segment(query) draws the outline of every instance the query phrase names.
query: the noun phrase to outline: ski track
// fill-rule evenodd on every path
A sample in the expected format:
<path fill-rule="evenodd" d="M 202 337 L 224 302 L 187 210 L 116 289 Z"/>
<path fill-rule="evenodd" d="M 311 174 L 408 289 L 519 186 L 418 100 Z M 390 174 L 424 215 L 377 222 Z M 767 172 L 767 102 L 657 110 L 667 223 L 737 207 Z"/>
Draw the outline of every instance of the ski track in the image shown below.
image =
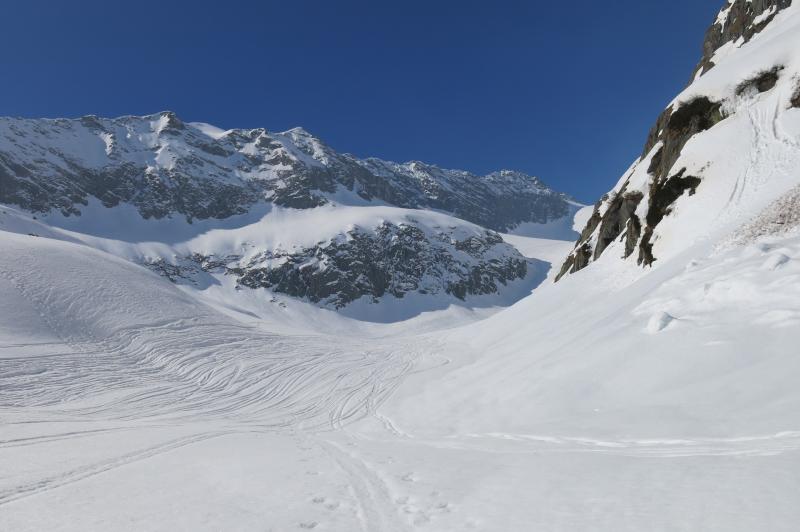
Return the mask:
<path fill-rule="evenodd" d="M 336 428 L 369 414 L 386 399 L 413 368 L 421 346 L 374 342 L 337 342 L 327 337 L 271 335 L 253 328 L 221 325 L 195 325 L 176 322 L 120 331 L 108 340 L 72 345 L 74 353 L 53 356 L 9 358 L 3 360 L 4 369 L 0 391 L 0 412 L 24 410 L 94 420 L 153 420 L 188 421 L 215 418 L 276 427 L 297 426 L 308 429 Z"/>
<path fill-rule="evenodd" d="M 402 522 L 386 485 L 379 477 L 377 473 L 359 458 L 347 452 L 337 443 L 320 440 L 319 444 L 323 449 L 335 462 L 348 479 L 349 483 L 352 488 L 359 507 L 359 516 L 363 532 L 404 532 L 410 530 L 409 526 Z"/>
<path fill-rule="evenodd" d="M 35 495 L 107 472 L 122 466 L 165 453 L 188 445 L 224 435 L 232 432 L 213 432 L 205 434 L 199 434 L 169 441 L 158 445 L 92 464 L 78 467 L 69 471 L 55 475 L 39 479 L 33 482 L 8 488 L 0 491 L 0 506 L 31 496 Z"/>
<path fill-rule="evenodd" d="M 68 349 L 57 355 L 5 357 L 0 372 L 0 423 L 6 427 L 0 448 L 11 452 L 46 444 L 60 444 L 110 433 L 168 426 L 185 427 L 197 433 L 93 463 L 72 463 L 56 473 L 50 470 L 0 486 L 0 506 L 61 487 L 146 459 L 225 434 L 252 432 L 312 432 L 339 429 L 374 412 L 415 368 L 416 358 L 436 344 L 431 338 L 388 340 L 337 338 L 324 335 L 276 335 L 255 327 L 231 323 L 198 322 L 191 318 L 156 321 L 147 325 L 119 328 L 106 338 L 96 338 L 85 328 L 76 331 L 52 315 L 47 287 L 30 287 L 0 272 L 36 309 L 44 321 Z M 364 487 L 360 477 L 350 476 L 359 499 L 375 492 Z M 81 425 L 82 430 L 54 428 L 63 423 Z M 221 428 L 211 432 L 197 427 L 201 425 Z M 375 519 L 382 511 L 364 510 Z M 358 502 L 368 508 L 366 500 Z"/>
<path fill-rule="evenodd" d="M 706 456 L 770 456 L 800 450 L 800 432 L 789 431 L 772 435 L 730 438 L 666 439 L 629 439 L 605 440 L 586 437 L 559 437 L 539 435 L 496 433 L 460 435 L 449 439 L 430 441 L 420 440 L 420 443 L 441 447 L 447 447 L 497 452 L 497 441 L 501 440 L 509 443 L 513 446 L 500 452 L 556 452 L 613 454 L 634 457 L 680 458 Z"/>

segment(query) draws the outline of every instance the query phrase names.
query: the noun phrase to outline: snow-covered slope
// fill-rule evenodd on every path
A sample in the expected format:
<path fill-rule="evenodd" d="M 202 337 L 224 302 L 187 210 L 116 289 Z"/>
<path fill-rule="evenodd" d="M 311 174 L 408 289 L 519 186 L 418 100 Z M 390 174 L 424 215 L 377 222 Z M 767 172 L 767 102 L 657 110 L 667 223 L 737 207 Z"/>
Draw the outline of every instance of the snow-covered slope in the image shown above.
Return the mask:
<path fill-rule="evenodd" d="M 109 209 L 98 206 L 79 217 L 35 216 L 10 207 L 0 208 L 0 230 L 82 243 L 144 266 L 189 290 L 205 292 L 224 288 L 233 302 L 244 292 L 255 292 L 257 297 L 284 306 L 288 296 L 326 308 L 341 309 L 356 304 L 346 312 L 382 321 L 406 318 L 427 310 L 436 310 L 452 305 L 476 307 L 507 305 L 529 294 L 547 275 L 549 264 L 536 258 L 536 245 L 526 257 L 494 232 L 441 213 L 377 206 L 349 207 L 336 204 L 303 210 L 272 207 L 259 217 L 252 213 L 217 226 L 199 223 L 190 225 L 182 220 L 144 220 L 123 208 Z M 562 248 L 565 241 L 551 241 Z"/>
<path fill-rule="evenodd" d="M 718 240 L 748 221 L 798 184 L 797 169 L 800 165 L 800 54 L 800 23 L 788 1 L 735 1 L 727 5 L 705 39 L 705 57 L 692 83 L 670 103 L 649 135 L 643 154 L 598 203 L 575 248 L 562 267 L 561 276 L 578 271 L 601 258 L 615 261 L 621 258 L 658 268 L 659 262 L 674 256 L 700 240 Z"/>
<path fill-rule="evenodd" d="M 368 317 L 392 306 L 352 303 L 341 314 L 293 300 L 262 297 L 268 289 L 236 290 L 238 274 L 196 270 L 178 284 L 153 274 L 144 265 L 187 267 L 195 254 L 238 255 L 237 265 L 257 255 L 238 250 L 244 242 L 276 250 L 284 236 L 301 248 L 342 241 L 342 230 L 375 235 L 376 220 L 421 228 L 426 241 L 457 258 L 458 242 L 487 239 L 485 230 L 441 213 L 337 202 L 301 212 L 268 205 L 222 221 L 142 220 L 131 206 L 116 207 L 126 217 L 103 218 L 110 210 L 92 203 L 80 218 L 5 208 L 0 224 L 0 530 L 315 530 L 384 532 L 549 530 L 558 531 L 795 531 L 800 520 L 800 388 L 795 384 L 800 370 L 800 110 L 797 103 L 800 7 L 784 1 L 728 1 L 710 33 L 716 39 L 691 86 L 676 98 L 647 143 L 646 152 L 596 209 L 569 207 L 578 227 L 589 226 L 559 283 L 544 283 L 508 309 L 490 313 L 461 307 L 420 314 L 403 323 L 365 323 L 352 317 Z M 540 238 L 571 230 L 564 220 L 540 226 L 521 225 L 505 238 L 525 254 L 547 259 L 562 254 L 562 244 Z M 203 133 L 219 137 L 223 133 L 202 125 Z M 411 292 L 397 302 L 427 296 Z"/>

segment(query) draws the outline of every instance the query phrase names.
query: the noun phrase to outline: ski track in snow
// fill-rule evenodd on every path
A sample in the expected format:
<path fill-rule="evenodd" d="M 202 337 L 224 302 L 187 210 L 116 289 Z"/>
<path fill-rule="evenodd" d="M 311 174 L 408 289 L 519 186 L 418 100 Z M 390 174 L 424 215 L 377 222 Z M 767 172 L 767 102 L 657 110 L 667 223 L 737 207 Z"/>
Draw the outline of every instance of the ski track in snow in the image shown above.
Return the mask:
<path fill-rule="evenodd" d="M 308 429 L 334 428 L 372 412 L 392 391 L 412 368 L 418 347 L 378 346 L 373 343 L 336 345 L 329 338 L 272 336 L 253 329 L 222 326 L 188 326 L 182 323 L 172 323 L 120 332 L 114 339 L 93 343 L 71 344 L 76 353 L 46 357 L 5 359 L 0 396 L 0 409 L 13 408 L 106 420 L 131 420 L 152 419 L 179 421 L 216 418 L 232 419 L 264 427 L 301 426 Z M 48 371 L 36 371 L 44 365 Z"/>
<path fill-rule="evenodd" d="M 522 444 L 511 448 L 513 452 L 555 452 L 612 454 L 636 457 L 655 457 L 668 458 L 714 456 L 770 456 L 800 449 L 800 432 L 787 431 L 779 434 L 762 436 L 730 438 L 670 439 L 628 439 L 606 440 L 587 437 L 559 437 L 536 435 L 500 433 L 476 434 L 468 434 L 450 439 L 426 443 L 432 445 L 494 452 L 496 440 L 500 440 L 514 444 Z"/>
<path fill-rule="evenodd" d="M 142 460 L 195 443 L 226 434 L 226 432 L 213 432 L 205 434 L 200 434 L 170 441 L 148 448 L 96 463 L 75 468 L 66 472 L 37 480 L 28 484 L 16 486 L 9 488 L 0 491 L 0 506 L 30 496 L 35 495 L 80 481 L 96 475 L 110 471 L 115 468 Z"/>
<path fill-rule="evenodd" d="M 361 459 L 349 453 L 337 443 L 326 441 L 319 441 L 325 451 L 345 474 L 354 492 L 360 508 L 359 516 L 364 532 L 404 532 L 410 529 L 399 518 L 390 493 L 386 485 L 373 470 Z"/>

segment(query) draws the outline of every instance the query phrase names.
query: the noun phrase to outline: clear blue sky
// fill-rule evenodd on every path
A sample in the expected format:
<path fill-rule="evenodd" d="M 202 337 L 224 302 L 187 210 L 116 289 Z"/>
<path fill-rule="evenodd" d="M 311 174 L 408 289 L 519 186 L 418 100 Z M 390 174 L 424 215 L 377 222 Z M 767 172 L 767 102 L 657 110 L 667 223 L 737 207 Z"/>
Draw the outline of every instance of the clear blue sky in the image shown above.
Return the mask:
<path fill-rule="evenodd" d="M 529 172 L 589 203 L 611 187 L 641 149 L 647 132 L 659 112 L 685 83 L 700 55 L 703 35 L 724 0 L 575 0 L 567 1 L 371 0 L 191 1 L 28 0 L 4 4 L 0 49 L 3 72 L 0 85 L 0 115 L 34 117 L 115 116 L 173 110 L 186 121 L 204 121 L 223 127 L 263 127 L 275 131 L 301 125 L 338 150 L 402 161 L 414 159 L 483 173 L 504 167 Z"/>

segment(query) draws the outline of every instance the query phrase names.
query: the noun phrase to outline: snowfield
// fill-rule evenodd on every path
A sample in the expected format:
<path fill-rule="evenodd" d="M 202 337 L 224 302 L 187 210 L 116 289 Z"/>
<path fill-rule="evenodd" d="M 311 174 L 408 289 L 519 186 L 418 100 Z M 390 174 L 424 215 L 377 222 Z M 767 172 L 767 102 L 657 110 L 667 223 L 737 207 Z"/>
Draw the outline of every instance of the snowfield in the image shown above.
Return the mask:
<path fill-rule="evenodd" d="M 800 173 L 800 109 L 789 104 L 800 84 L 800 4 L 783 9 L 752 41 L 725 44 L 714 57 L 715 67 L 696 79 L 673 104 L 705 96 L 724 103 L 726 118 L 688 140 L 675 164 L 701 180 L 693 194 L 681 194 L 654 230 L 652 268 L 623 257 L 625 242 L 618 237 L 586 267 L 553 283 L 555 274 L 594 210 L 570 204 L 568 217 L 545 224 L 525 223 L 502 238 L 538 267 L 495 294 L 464 299 L 419 293 L 355 303 L 337 311 L 263 289 L 244 290 L 223 274 L 209 274 L 199 282 L 172 283 L 142 265 L 146 256 L 169 260 L 190 253 L 232 254 L 248 242 L 263 247 L 311 245 L 351 227 L 374 228 L 377 221 L 413 220 L 429 234 L 442 227 L 470 237 L 482 228 L 441 212 L 335 202 L 302 211 L 266 205 L 225 220 L 145 220 L 128 204 L 109 209 L 92 202 L 80 218 L 32 214 L 11 206 L 0 206 L 0 531 L 332 531 L 339 532 L 482 531 L 751 531 L 794 532 L 800 527 Z M 624 176 L 612 192 L 651 190 L 647 167 L 658 145 Z M 784 68 L 772 89 L 739 92 L 742 83 L 778 64 Z M 191 126 L 211 139 L 229 134 L 203 123 Z M 647 218 L 643 200 L 637 215 Z"/>
<path fill-rule="evenodd" d="M 454 308 L 391 324 L 367 324 L 303 303 L 265 306 L 257 317 L 227 296 L 213 298 L 174 285 L 139 266 L 80 243 L 3 231 L 0 261 L 0 420 L 0 529 L 7 530 L 485 530 L 792 530 L 800 515 L 794 496 L 800 485 L 800 440 L 797 342 L 800 329 L 800 235 L 792 232 L 719 249 L 694 248 L 647 274 L 625 263 L 601 263 L 558 284 L 545 284 L 515 306 L 488 317 Z M 603 282 L 610 273 L 629 280 L 624 287 Z"/>

